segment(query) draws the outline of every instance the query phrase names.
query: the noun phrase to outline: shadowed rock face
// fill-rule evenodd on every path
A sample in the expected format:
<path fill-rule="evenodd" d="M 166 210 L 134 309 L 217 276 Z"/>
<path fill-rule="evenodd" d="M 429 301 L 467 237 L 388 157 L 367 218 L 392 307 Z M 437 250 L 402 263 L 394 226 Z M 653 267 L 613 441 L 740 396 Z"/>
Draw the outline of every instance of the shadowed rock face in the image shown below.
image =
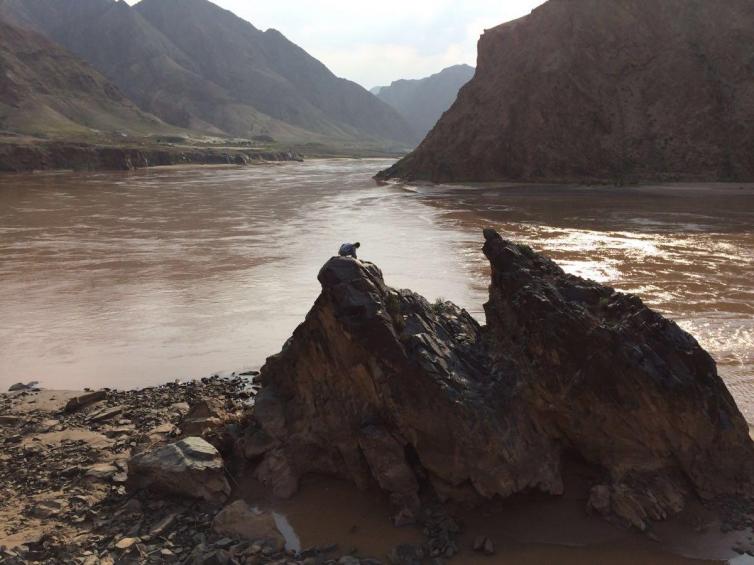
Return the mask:
<path fill-rule="evenodd" d="M 754 178 L 754 130 L 750 127 L 754 114 L 754 5 L 748 0 L 663 0 L 550 0 L 530 15 L 486 31 L 478 43 L 478 68 L 473 80 L 462 89 L 456 102 L 416 150 L 381 176 L 442 182 L 510 180 L 555 182 L 659 180 L 741 180 Z"/>
<path fill-rule="evenodd" d="M 301 476 L 315 471 L 345 478 L 363 487 L 375 483 L 390 495 L 403 520 L 420 508 L 419 492 L 434 492 L 441 500 L 471 501 L 535 489 L 556 495 L 563 492 L 562 458 L 572 451 L 602 470 L 604 484 L 596 485 L 592 504 L 599 512 L 616 514 L 639 528 L 680 509 L 689 492 L 704 497 L 747 491 L 754 457 L 746 423 L 716 371 L 714 362 L 692 337 L 633 297 L 567 274 L 549 260 L 488 230 L 484 250 L 493 267 L 489 301 L 485 306 L 488 326 L 481 328 L 469 314 L 450 303 L 432 304 L 410 291 L 389 289 L 376 265 L 347 258 L 332 258 L 321 270 L 322 295 L 279 355 L 270 358 L 262 371 L 263 390 L 257 401 L 255 420 L 241 441 L 248 457 L 260 461 L 255 474 L 283 497 L 294 494 Z"/>
<path fill-rule="evenodd" d="M 643 304 L 639 298 L 564 273 L 554 262 L 488 232 L 484 250 L 493 268 L 489 302 L 485 305 L 489 344 L 495 374 L 513 370 L 524 384 L 523 396 L 547 434 L 560 444 L 574 448 L 584 457 L 607 468 L 613 478 L 621 480 L 637 473 L 675 469 L 686 475 L 701 496 L 711 496 L 734 487 L 751 460 L 752 451 L 746 423 L 717 373 L 715 362 L 693 337 Z"/>

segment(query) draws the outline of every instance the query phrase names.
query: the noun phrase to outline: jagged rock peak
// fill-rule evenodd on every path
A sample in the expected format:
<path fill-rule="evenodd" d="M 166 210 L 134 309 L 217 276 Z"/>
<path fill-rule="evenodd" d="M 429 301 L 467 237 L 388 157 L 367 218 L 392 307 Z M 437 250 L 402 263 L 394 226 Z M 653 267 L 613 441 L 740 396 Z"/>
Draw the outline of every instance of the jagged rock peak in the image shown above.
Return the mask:
<path fill-rule="evenodd" d="M 414 292 L 389 288 L 376 265 L 348 258 L 331 258 L 318 274 L 323 292 L 281 353 L 269 359 L 262 371 L 263 389 L 239 448 L 255 465 L 255 475 L 282 496 L 292 496 L 302 475 L 317 472 L 341 477 L 361 486 L 376 484 L 390 495 L 401 522 L 412 519 L 425 496 L 469 502 L 536 489 L 551 494 L 563 493 L 565 454 L 574 454 L 595 467 L 593 508 L 641 528 L 680 509 L 688 496 L 710 497 L 749 491 L 754 454 L 746 423 L 717 373 L 713 360 L 688 333 L 648 308 L 637 298 L 565 273 L 555 263 L 526 247 L 504 240 L 495 230 L 485 230 L 484 251 L 492 266 L 489 302 L 485 306 L 487 326 L 481 327 L 468 313 L 449 302 L 432 304 Z"/>

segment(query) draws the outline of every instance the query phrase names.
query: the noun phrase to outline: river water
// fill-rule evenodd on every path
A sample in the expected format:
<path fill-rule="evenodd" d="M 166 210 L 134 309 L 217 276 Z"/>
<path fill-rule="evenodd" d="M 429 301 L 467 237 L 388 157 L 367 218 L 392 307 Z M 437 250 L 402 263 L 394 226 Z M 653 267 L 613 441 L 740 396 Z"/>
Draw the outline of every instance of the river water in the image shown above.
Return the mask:
<path fill-rule="evenodd" d="M 481 228 L 489 225 L 552 256 L 567 270 L 636 294 L 693 333 L 718 361 L 720 370 L 749 420 L 754 420 L 754 186 L 728 185 L 612 188 L 484 186 L 457 187 L 377 185 L 370 176 L 391 163 L 383 160 L 315 160 L 244 168 L 171 168 L 122 173 L 61 173 L 0 176 L 0 390 L 17 381 L 37 380 L 46 388 L 133 387 L 257 367 L 281 347 L 318 295 L 317 271 L 343 241 L 362 241 L 361 256 L 379 264 L 389 285 L 412 288 L 430 299 L 442 297 L 460 304 L 481 319 L 489 272 L 481 250 Z"/>

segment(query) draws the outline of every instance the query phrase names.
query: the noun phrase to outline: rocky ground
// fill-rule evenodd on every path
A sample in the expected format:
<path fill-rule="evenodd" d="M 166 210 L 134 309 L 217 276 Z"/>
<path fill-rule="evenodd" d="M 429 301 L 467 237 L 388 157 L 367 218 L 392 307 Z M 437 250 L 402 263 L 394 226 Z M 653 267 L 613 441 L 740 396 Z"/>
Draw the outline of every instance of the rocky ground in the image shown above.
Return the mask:
<path fill-rule="evenodd" d="M 4 444 L 0 458 L 0 544 L 4 544 L 0 562 L 88 563 L 161 562 L 181 561 L 216 552 L 257 556 L 252 562 L 270 561 L 277 553 L 251 543 L 238 544 L 214 533 L 211 527 L 216 508 L 210 503 L 185 497 L 155 498 L 145 490 L 132 493 L 127 487 L 129 458 L 135 453 L 152 450 L 192 431 L 222 446 L 223 438 L 212 434 L 219 424 L 230 424 L 240 417 L 244 406 L 255 392 L 247 376 L 225 379 L 216 377 L 188 383 L 172 383 L 161 387 L 125 392 L 110 390 L 78 395 L 30 389 L 12 392 L 0 398 L 0 443 Z"/>
<path fill-rule="evenodd" d="M 237 440 L 253 414 L 253 399 L 259 392 L 251 374 L 229 378 L 212 377 L 188 383 L 176 383 L 135 391 L 102 390 L 79 393 L 42 390 L 24 385 L 0 397 L 0 498 L 0 563 L 192 563 L 344 565 L 379 565 L 380 560 L 359 555 L 355 548 L 332 545 L 317 547 L 293 547 L 279 531 L 269 513 L 260 512 L 235 496 L 235 478 L 244 475 L 246 458 Z M 472 536 L 463 548 L 460 539 L 463 520 L 440 504 L 427 499 L 416 524 L 425 538 L 424 544 L 399 545 L 383 558 L 396 565 L 439 564 L 465 550 L 477 552 L 480 556 L 496 554 L 500 549 L 485 535 Z M 710 507 L 722 518 L 722 531 L 749 530 L 748 503 L 739 499 L 720 500 Z M 179 462 L 164 453 L 186 443 L 208 453 L 204 461 L 185 452 Z M 221 487 L 213 491 L 202 489 L 215 481 Z M 745 555 L 748 547 L 741 543 L 737 550 Z M 179 484 L 171 483 L 170 472 L 179 478 Z"/>
<path fill-rule="evenodd" d="M 244 425 L 251 400 L 258 391 L 251 374 L 228 378 L 214 377 L 134 391 L 101 390 L 78 393 L 37 389 L 34 383 L 14 385 L 12 391 L 0 396 L 0 525 L 0 563 L 78 563 L 90 565 L 116 563 L 234 563 L 249 564 L 284 563 L 361 565 L 379 565 L 379 560 L 343 555 L 336 545 L 292 549 L 268 513 L 259 512 L 240 499 L 223 507 L 235 485 L 234 445 L 238 429 Z M 426 558 L 452 557 L 458 550 L 453 539 L 459 528 L 441 509 L 427 509 L 423 523 L 428 539 Z M 392 556 L 396 563 L 413 563 L 425 556 L 425 549 L 417 546 L 398 546 Z M 479 540 L 479 552 L 494 550 L 490 540 Z M 190 444 L 178 457 L 170 460 L 171 450 Z M 202 490 L 213 481 L 222 485 L 217 491 Z"/>

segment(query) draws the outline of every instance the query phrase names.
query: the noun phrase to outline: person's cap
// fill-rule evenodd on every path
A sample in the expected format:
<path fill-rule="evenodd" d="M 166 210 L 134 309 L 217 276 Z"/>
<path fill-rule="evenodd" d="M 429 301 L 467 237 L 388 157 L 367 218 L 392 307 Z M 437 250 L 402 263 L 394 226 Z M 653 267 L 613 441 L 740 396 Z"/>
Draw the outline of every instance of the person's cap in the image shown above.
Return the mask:
<path fill-rule="evenodd" d="M 357 242 L 353 245 L 358 248 L 359 246 L 360 248 L 360 242 Z"/>

